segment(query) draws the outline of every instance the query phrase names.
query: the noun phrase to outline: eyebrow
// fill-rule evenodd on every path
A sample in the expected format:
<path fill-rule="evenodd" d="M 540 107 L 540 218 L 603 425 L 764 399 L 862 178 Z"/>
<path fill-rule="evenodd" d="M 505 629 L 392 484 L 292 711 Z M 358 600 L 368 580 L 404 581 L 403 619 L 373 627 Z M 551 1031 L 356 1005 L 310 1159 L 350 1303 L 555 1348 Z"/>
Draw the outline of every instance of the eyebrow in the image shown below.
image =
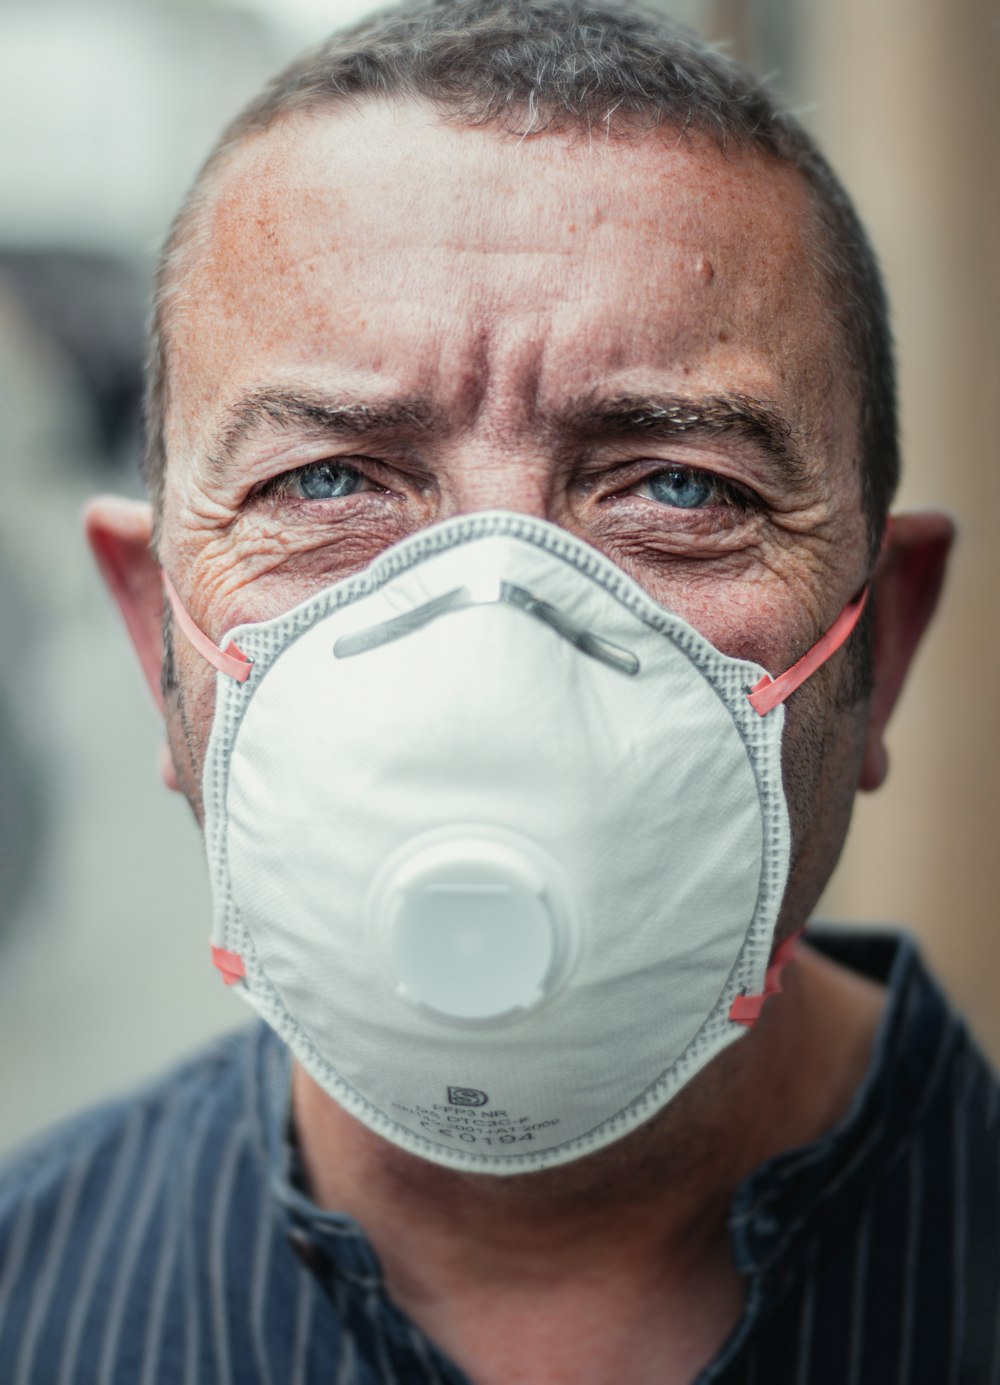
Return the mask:
<path fill-rule="evenodd" d="M 640 435 L 662 439 L 737 436 L 764 454 L 789 486 L 802 486 L 810 475 L 806 459 L 795 443 L 792 427 L 777 408 L 766 401 L 743 394 L 722 394 L 694 397 L 671 395 L 617 395 L 604 401 L 578 400 L 557 415 L 560 426 L 581 436 Z M 327 437 L 360 437 L 397 432 L 429 434 L 439 416 L 425 399 L 415 397 L 373 402 L 356 399 L 336 399 L 286 387 L 261 387 L 246 394 L 227 409 L 207 460 L 218 477 L 223 479 L 235 464 L 242 448 L 260 433 L 278 434 L 304 426 L 312 433 Z"/>
<path fill-rule="evenodd" d="M 234 465 L 242 448 L 261 433 L 278 434 L 305 426 L 310 433 L 331 437 L 358 437 L 401 430 L 427 432 L 432 428 L 434 413 L 422 399 L 397 399 L 376 403 L 352 399 L 337 400 L 283 387 L 263 387 L 244 395 L 227 409 L 211 447 L 208 462 L 220 478 Z"/>
<path fill-rule="evenodd" d="M 667 440 L 689 436 L 695 439 L 733 435 L 765 454 L 788 485 L 803 485 L 811 473 L 806 458 L 796 444 L 792 426 L 777 408 L 765 401 L 741 394 L 722 394 L 707 396 L 617 396 L 605 403 L 577 404 L 572 413 L 576 428 L 589 433 L 620 435 L 638 434 Z"/>

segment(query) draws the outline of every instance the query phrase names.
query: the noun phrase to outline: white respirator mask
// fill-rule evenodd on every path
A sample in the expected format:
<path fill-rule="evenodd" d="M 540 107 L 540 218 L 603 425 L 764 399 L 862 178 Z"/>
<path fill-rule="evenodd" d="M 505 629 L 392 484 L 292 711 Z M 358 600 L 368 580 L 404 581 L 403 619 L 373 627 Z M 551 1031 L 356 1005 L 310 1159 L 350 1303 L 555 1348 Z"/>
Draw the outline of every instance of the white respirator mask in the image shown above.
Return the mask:
<path fill-rule="evenodd" d="M 549 523 L 513 513 L 488 511 L 440 523 L 390 548 L 365 569 L 271 620 L 238 626 L 218 648 L 197 629 L 164 579 L 178 625 L 218 670 L 216 710 L 204 769 L 205 836 L 214 898 L 213 956 L 225 979 L 268 1021 L 319 1085 L 364 1125 L 406 1151 L 454 1169 L 510 1174 L 558 1165 L 603 1148 L 653 1116 L 719 1052 L 743 1034 L 776 984 L 785 949 L 770 957 L 789 865 L 789 825 L 782 780 L 783 699 L 842 643 L 860 615 L 864 592 L 804 658 L 777 681 L 754 663 L 726 656 L 587 544 Z"/>

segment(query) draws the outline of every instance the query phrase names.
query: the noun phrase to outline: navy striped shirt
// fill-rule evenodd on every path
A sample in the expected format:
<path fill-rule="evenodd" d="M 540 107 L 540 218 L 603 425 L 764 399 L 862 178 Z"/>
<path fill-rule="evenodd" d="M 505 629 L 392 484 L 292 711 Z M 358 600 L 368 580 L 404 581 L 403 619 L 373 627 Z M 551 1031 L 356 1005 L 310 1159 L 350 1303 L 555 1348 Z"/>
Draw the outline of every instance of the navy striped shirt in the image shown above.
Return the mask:
<path fill-rule="evenodd" d="M 390 1302 L 375 1255 L 355 1222 L 317 1208 L 298 1188 L 286 1132 L 290 1090 L 290 1056 L 266 1026 L 256 1025 L 227 1039 L 137 1096 L 78 1118 L 19 1156 L 0 1177 L 0 1385 L 361 1385 L 368 1382 L 460 1383 L 466 1379 Z M 744 1180 L 731 1205 L 733 1255 L 748 1284 L 742 1318 L 698 1385 L 1000 1385 L 1000 1097 L 991 1073 L 906 942 L 890 935 L 810 934 L 824 952 L 891 988 L 871 1070 L 844 1122 L 823 1141 L 783 1155 Z"/>

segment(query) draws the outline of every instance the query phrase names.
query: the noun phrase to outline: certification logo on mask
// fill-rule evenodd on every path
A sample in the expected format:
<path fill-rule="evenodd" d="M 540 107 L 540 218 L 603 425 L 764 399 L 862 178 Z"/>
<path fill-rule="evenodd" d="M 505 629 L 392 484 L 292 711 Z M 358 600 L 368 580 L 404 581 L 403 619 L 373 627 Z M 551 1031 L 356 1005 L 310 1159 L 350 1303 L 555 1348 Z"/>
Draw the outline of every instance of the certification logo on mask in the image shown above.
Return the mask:
<path fill-rule="evenodd" d="M 482 1107 L 487 1105 L 489 1101 L 488 1094 L 474 1088 L 462 1087 L 448 1087 L 448 1104 L 461 1107 Z"/>

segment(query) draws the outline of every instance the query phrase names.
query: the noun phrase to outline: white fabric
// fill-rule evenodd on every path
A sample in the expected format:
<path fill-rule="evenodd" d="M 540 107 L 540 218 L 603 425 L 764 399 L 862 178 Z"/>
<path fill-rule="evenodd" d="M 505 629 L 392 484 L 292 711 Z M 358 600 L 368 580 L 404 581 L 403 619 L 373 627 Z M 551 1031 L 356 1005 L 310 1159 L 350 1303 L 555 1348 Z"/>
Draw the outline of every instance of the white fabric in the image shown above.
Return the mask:
<path fill-rule="evenodd" d="M 788 868 L 788 826 L 780 764 L 783 707 L 761 719 L 745 698 L 764 670 L 722 654 L 587 545 L 545 522 L 496 511 L 439 524 L 394 547 L 356 578 L 336 584 L 280 618 L 230 632 L 256 665 L 245 685 L 218 675 L 217 710 L 205 768 L 206 837 L 215 899 L 214 944 L 243 957 L 247 978 L 236 988 L 271 1023 L 322 1087 L 369 1127 L 411 1152 L 451 1167 L 506 1173 L 554 1165 L 605 1146 L 651 1116 L 744 1028 L 727 1017 L 734 996 L 761 991 Z M 333 645 L 465 588 L 476 601 L 494 599 L 503 582 L 549 605 L 565 629 L 503 601 L 449 610 L 364 652 L 336 658 Z M 444 891 L 440 937 L 420 895 L 413 921 L 398 914 L 409 896 L 386 882 L 387 859 L 411 857 L 426 833 L 454 846 L 462 868 L 419 856 L 420 889 Z M 566 631 L 580 630 L 639 660 L 634 676 L 574 643 Z M 503 969 L 495 991 L 447 1013 L 477 969 Z M 442 958 L 422 974 L 411 944 L 423 936 Z M 530 908 L 523 926 L 506 911 L 523 882 Z M 472 871 L 485 900 L 461 894 Z M 480 849 L 475 832 L 508 845 Z M 463 928 L 465 899 L 476 919 Z"/>

